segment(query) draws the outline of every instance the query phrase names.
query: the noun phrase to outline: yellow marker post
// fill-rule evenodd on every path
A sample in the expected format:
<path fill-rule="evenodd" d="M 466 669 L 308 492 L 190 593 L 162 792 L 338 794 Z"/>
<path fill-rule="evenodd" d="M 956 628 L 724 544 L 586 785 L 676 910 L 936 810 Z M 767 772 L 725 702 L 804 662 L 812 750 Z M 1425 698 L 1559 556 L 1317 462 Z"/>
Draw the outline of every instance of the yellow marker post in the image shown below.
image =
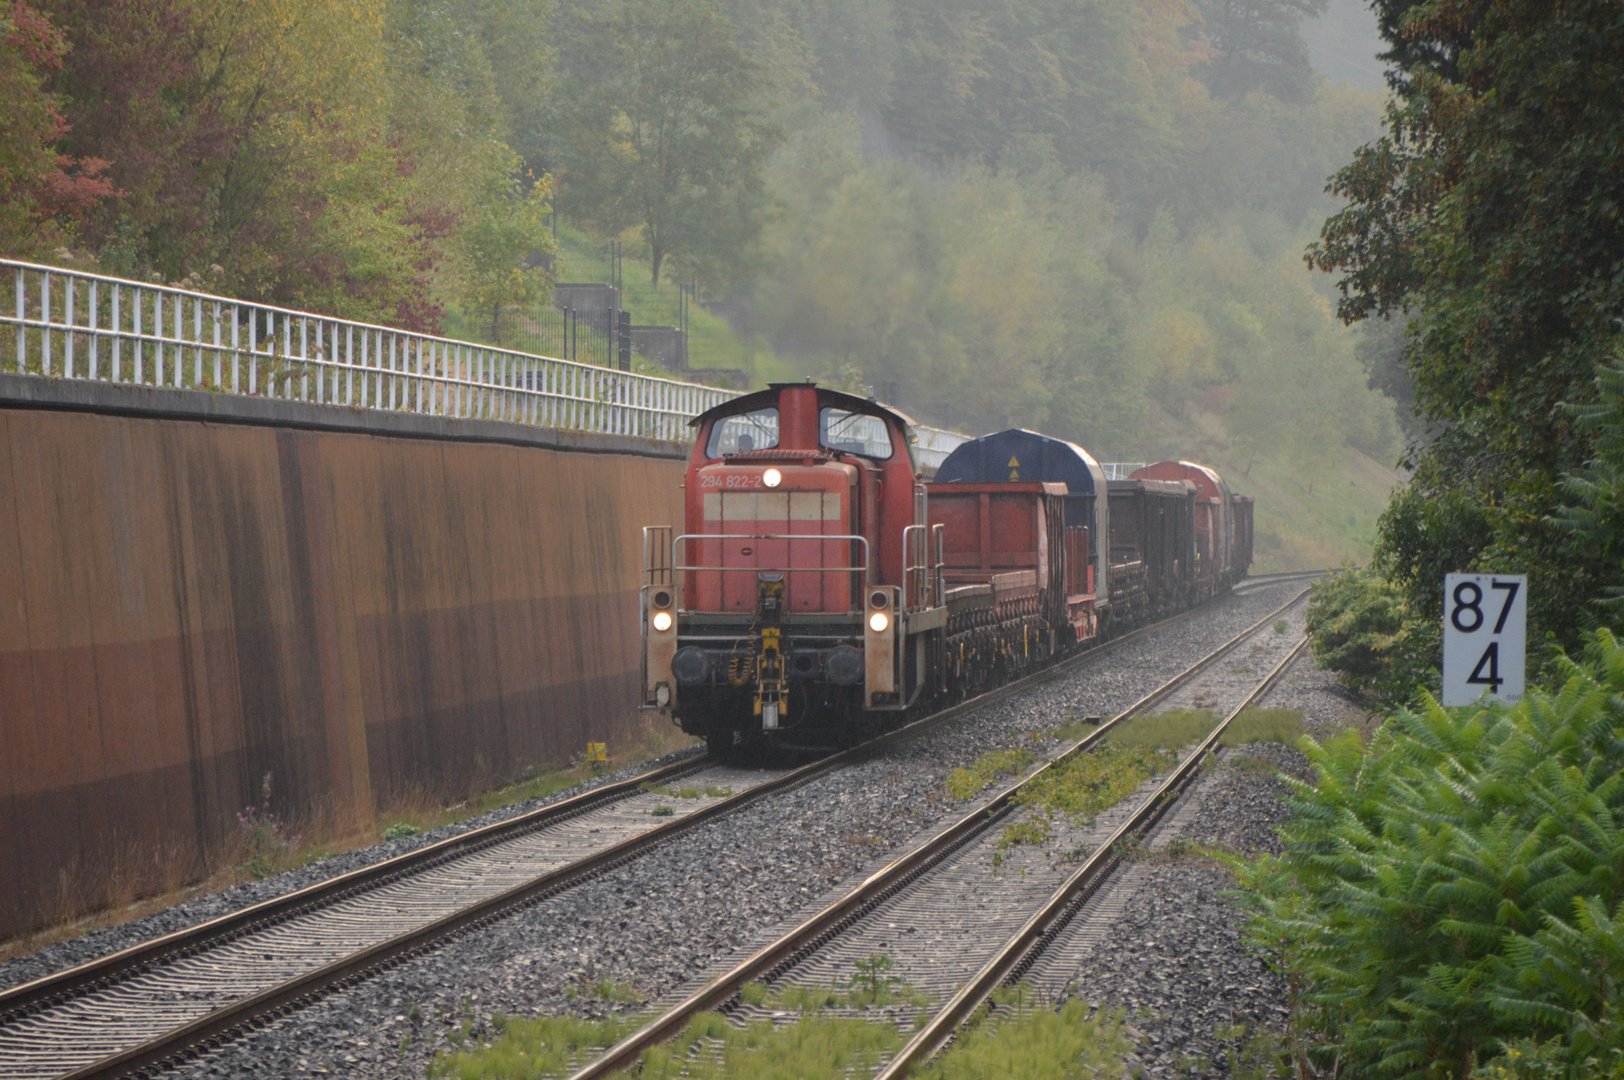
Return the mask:
<path fill-rule="evenodd" d="M 585 757 L 586 762 L 594 765 L 607 763 L 606 743 L 598 742 L 588 742 Z"/>

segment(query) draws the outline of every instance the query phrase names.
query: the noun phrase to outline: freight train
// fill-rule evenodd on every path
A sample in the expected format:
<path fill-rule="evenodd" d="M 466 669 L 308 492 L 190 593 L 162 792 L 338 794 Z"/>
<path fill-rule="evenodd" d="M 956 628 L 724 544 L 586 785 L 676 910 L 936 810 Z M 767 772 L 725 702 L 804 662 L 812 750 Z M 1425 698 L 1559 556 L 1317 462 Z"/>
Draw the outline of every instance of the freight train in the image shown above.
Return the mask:
<path fill-rule="evenodd" d="M 713 408 L 695 419 L 696 438 L 684 485 L 685 525 L 644 528 L 644 582 L 640 593 L 644 708 L 670 711 L 683 730 L 705 739 L 713 755 L 726 759 L 761 741 L 819 749 L 860 743 L 913 711 L 973 695 L 1131 627 L 1218 596 L 1246 574 L 1251 561 L 1252 499 L 1234 495 L 1214 469 L 1186 462 L 1157 462 L 1113 480 L 1082 447 L 1018 428 L 960 444 L 926 483 L 917 467 L 909 418 L 879 402 L 811 384 L 777 384 Z"/>

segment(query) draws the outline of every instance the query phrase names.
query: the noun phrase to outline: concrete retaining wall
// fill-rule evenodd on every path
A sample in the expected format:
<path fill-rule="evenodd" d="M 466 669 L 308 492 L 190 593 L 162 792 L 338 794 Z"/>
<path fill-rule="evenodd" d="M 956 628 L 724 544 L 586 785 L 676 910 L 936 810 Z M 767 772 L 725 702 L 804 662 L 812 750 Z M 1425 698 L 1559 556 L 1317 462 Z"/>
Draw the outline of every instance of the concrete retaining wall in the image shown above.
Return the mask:
<path fill-rule="evenodd" d="M 159 874 L 185 874 L 234 842 L 240 810 L 258 805 L 268 776 L 272 811 L 285 818 L 365 824 L 378 807 L 414 791 L 447 797 L 513 774 L 529 763 L 566 763 L 590 740 L 612 739 L 635 722 L 640 525 L 678 522 L 683 453 L 677 446 L 252 399 L 0 376 L 0 861 L 0 935 L 15 933 Z"/>

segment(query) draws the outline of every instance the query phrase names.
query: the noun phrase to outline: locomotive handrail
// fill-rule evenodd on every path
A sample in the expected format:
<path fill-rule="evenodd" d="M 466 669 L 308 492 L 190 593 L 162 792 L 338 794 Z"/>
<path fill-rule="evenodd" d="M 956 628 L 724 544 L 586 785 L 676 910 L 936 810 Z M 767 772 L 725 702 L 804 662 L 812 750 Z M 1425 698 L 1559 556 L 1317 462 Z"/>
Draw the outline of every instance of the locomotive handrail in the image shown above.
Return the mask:
<path fill-rule="evenodd" d="M 858 534 L 681 534 L 672 540 L 672 572 L 697 572 L 804 573 L 868 573 L 871 568 L 870 546 L 867 538 Z M 861 543 L 863 548 L 863 564 L 846 567 L 763 567 L 691 566 L 678 562 L 676 555 L 677 545 L 689 540 L 725 540 L 855 542 Z"/>
<path fill-rule="evenodd" d="M 940 606 L 945 602 L 945 583 L 944 526 L 940 524 L 932 525 L 916 524 L 903 527 L 903 561 L 904 567 L 903 610 Z M 933 566 L 930 562 L 930 539 L 933 535 L 936 541 L 937 559 Z M 917 562 L 912 558 L 916 551 L 919 557 Z"/>

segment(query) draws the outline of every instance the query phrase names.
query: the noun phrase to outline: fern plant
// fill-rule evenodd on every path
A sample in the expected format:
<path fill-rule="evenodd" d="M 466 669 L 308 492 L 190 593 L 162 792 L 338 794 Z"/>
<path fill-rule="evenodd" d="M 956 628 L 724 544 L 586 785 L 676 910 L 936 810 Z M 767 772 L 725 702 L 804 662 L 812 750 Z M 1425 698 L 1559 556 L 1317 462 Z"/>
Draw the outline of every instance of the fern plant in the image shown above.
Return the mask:
<path fill-rule="evenodd" d="M 1253 907 L 1252 940 L 1270 952 L 1294 991 L 1293 1045 L 1301 1075 L 1385 1078 L 1594 1075 L 1619 1068 L 1624 1049 L 1616 1002 L 1624 967 L 1624 703 L 1624 649 L 1609 633 L 1598 632 L 1582 662 L 1562 661 L 1565 680 L 1556 693 L 1533 693 L 1514 707 L 1444 709 L 1432 698 L 1389 719 L 1366 746 L 1352 732 L 1306 748 L 1315 764 L 1317 785 L 1295 784 L 1282 857 L 1236 864 L 1244 889 L 1237 895 Z"/>
<path fill-rule="evenodd" d="M 1580 472 L 1566 475 L 1557 486 L 1574 502 L 1557 510 L 1552 521 L 1574 535 L 1584 553 L 1599 564 L 1612 567 L 1616 575 L 1624 576 L 1624 345 L 1614 350 L 1615 364 L 1599 366 L 1596 376 L 1598 400 L 1591 404 L 1567 407 L 1578 429 L 1594 433 L 1594 456 Z M 1615 618 L 1624 614 L 1624 584 L 1605 585 L 1598 606 Z"/>

